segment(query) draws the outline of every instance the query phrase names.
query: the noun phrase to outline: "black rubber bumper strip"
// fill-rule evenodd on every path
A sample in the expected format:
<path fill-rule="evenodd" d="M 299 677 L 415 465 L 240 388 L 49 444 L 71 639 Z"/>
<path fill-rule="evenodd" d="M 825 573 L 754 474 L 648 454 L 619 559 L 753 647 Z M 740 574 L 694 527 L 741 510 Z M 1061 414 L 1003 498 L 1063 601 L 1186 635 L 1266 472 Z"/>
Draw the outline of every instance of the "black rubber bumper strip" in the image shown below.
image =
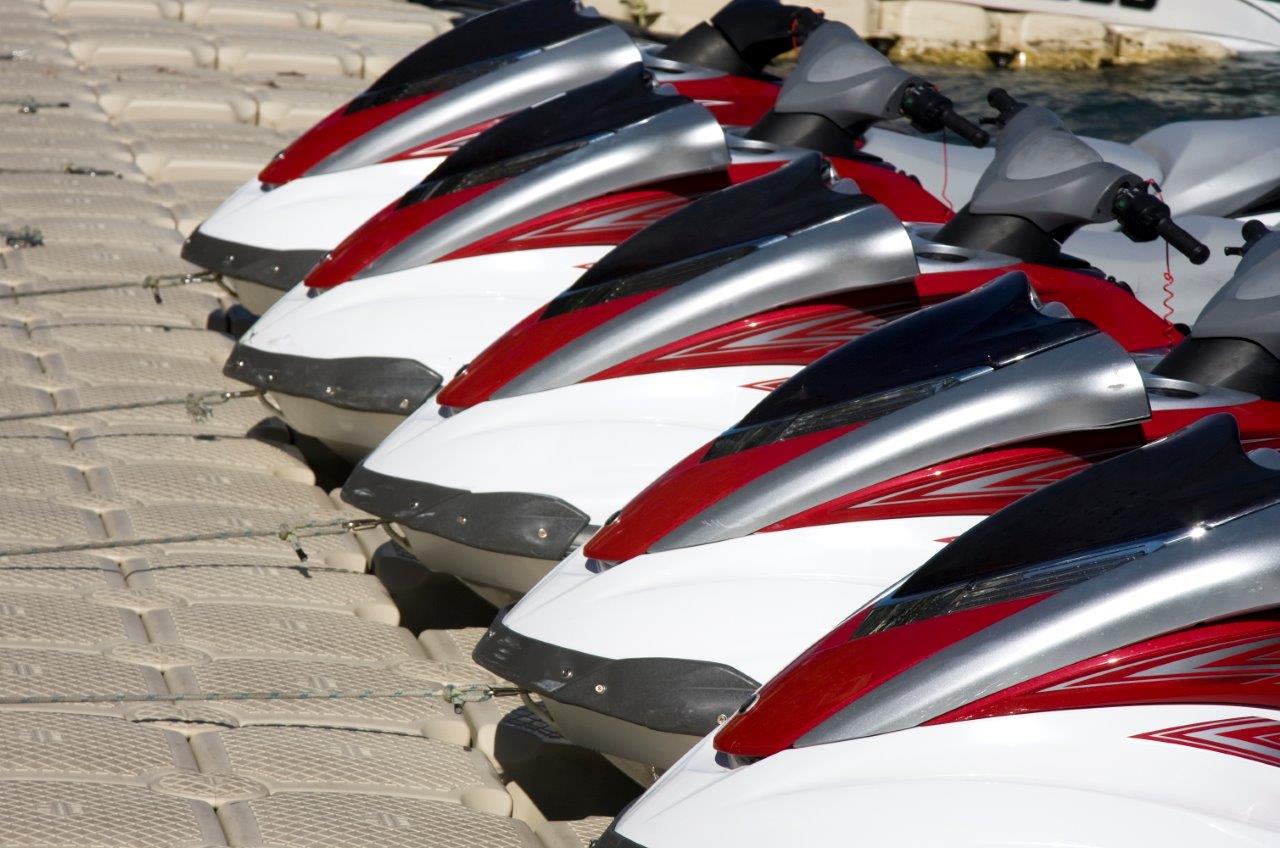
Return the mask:
<path fill-rule="evenodd" d="M 361 357 L 322 359 L 265 351 L 240 342 L 233 349 L 223 371 L 224 375 L 263 389 L 324 402 L 330 405 L 356 411 L 408 415 L 430 398 L 442 384 L 441 376 L 426 366 L 414 360 L 383 357 Z"/>
<path fill-rule="evenodd" d="M 498 617 L 475 647 L 473 658 L 478 664 L 507 681 L 561 703 L 576 706 L 660 732 L 703 736 L 717 728 L 720 715 L 731 716 L 760 686 L 755 680 L 730 666 L 706 661 L 656 657 L 611 660 L 545 643 L 516 633 L 503 623 L 504 612 Z"/>
<path fill-rule="evenodd" d="M 616 823 L 616 819 L 606 830 L 601 836 L 592 842 L 592 848 L 643 848 L 645 847 L 617 833 L 615 829 Z"/>
<path fill-rule="evenodd" d="M 219 239 L 202 233 L 198 228 L 185 240 L 180 257 L 209 271 L 261 284 L 282 291 L 287 291 L 304 279 L 308 274 L 327 254 L 327 250 L 275 250 Z"/>
<path fill-rule="evenodd" d="M 379 517 L 474 548 L 500 553 L 553 561 L 560 560 L 584 541 L 584 537 L 598 528 L 589 525 L 589 516 L 558 498 L 537 494 L 500 492 L 478 493 L 395 477 L 372 471 L 361 465 L 354 470 L 342 488 L 343 499 L 354 506 Z"/>

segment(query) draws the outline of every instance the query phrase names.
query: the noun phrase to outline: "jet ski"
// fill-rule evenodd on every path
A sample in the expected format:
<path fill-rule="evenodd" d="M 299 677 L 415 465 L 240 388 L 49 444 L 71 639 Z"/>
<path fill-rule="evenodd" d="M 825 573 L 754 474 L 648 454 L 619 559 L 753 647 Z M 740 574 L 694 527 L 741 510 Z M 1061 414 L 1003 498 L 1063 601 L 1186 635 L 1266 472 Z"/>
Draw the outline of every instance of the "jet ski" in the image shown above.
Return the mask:
<path fill-rule="evenodd" d="M 1280 476 L 1275 450 L 1246 451 L 1231 415 L 1214 415 L 1161 441 L 1112 459 L 1021 500 L 963 534 L 916 571 L 817 641 L 619 817 L 598 843 L 598 848 L 699 848 L 712 841 L 741 847 L 833 843 L 851 831 L 867 844 L 1120 848 L 1137 844 L 1213 848 L 1272 845 L 1280 841 L 1280 812 L 1275 803 L 1275 768 L 1280 764 L 1280 694 L 1274 684 L 1280 629 Z"/>
<path fill-rule="evenodd" d="M 1052 111 L 1030 107 L 1008 110 L 997 156 L 972 202 L 944 227 L 903 225 L 885 207 L 867 202 L 822 224 L 802 211 L 833 208 L 814 159 L 699 201 L 630 240 L 496 342 L 364 460 L 343 489 L 349 503 L 400 523 L 416 556 L 432 569 L 455 574 L 492 599 L 508 602 L 526 591 L 658 474 L 747 414 L 762 396 L 822 355 L 896 317 L 965 292 L 1008 270 L 1026 270 L 1039 296 L 1087 316 L 1129 351 L 1164 349 L 1180 335 L 1120 285 L 1061 251 L 1058 240 L 1084 224 L 1120 218 L 1135 240 L 1167 234 L 1175 245 L 1202 260 L 1204 248 L 1179 230 L 1139 177 L 1107 162 L 1068 132 Z M 771 220 L 757 198 L 785 197 L 802 214 Z"/>
<path fill-rule="evenodd" d="M 705 104 L 726 124 L 750 124 L 772 104 L 779 88 L 759 71 L 775 55 L 805 38 L 822 16 L 802 7 L 780 6 L 770 0 L 737 0 L 672 44 L 662 48 L 638 48 L 621 30 L 579 10 L 570 0 L 528 0 L 469 21 L 418 50 L 298 140 L 229 199 L 191 237 L 183 251 L 188 261 L 237 279 L 242 303 L 259 315 L 358 226 L 430 174 L 448 153 L 509 113 L 643 59 L 654 78 Z M 1168 201 L 1178 213 L 1230 216 L 1274 214 L 1280 180 L 1275 139 L 1279 118 L 1173 124 L 1128 145 L 1091 139 L 1107 159 L 1164 185 Z M 863 152 L 882 157 L 916 177 L 931 194 L 964 202 L 990 159 L 974 148 L 953 145 L 946 156 L 935 140 L 868 128 Z"/>
<path fill-rule="evenodd" d="M 700 196 L 771 171 L 805 154 L 799 144 L 827 152 L 835 169 L 908 220 L 942 223 L 953 214 L 912 179 L 855 149 L 861 127 L 902 114 L 924 129 L 949 124 L 983 142 L 987 134 L 955 114 L 949 101 L 917 76 L 898 70 L 842 24 L 826 23 L 810 36 L 801 62 L 785 84 L 777 108 L 744 136 L 725 132 L 702 106 L 651 88 L 638 65 L 513 116 L 457 151 L 424 183 L 365 225 L 257 322 L 229 357 L 227 375 L 266 389 L 288 424 L 353 460 L 361 458 L 464 364 L 528 313 L 554 297 L 619 242 Z"/>
<path fill-rule="evenodd" d="M 802 41 L 822 19 L 820 13 L 767 0 L 733 0 L 716 15 L 668 45 L 642 47 L 617 26 L 574 0 L 526 0 L 465 21 L 406 56 L 363 91 L 303 134 L 226 201 L 187 239 L 182 256 L 190 262 L 235 278 L 242 303 L 259 314 L 361 224 L 429 175 L 451 152 L 509 114 L 643 60 L 656 79 L 703 103 L 726 124 L 751 125 L 772 107 L 778 92 L 777 82 L 763 74 L 765 64 Z"/>
<path fill-rule="evenodd" d="M 475 651 L 478 663 L 539 695 L 565 736 L 620 758 L 666 768 L 792 658 L 848 613 L 896 582 L 984 517 L 1098 461 L 1161 438 L 1195 420 L 1223 411 L 1235 415 L 1249 445 L 1280 446 L 1280 337 L 1275 334 L 1275 308 L 1280 302 L 1280 232 L 1256 243 L 1190 336 L 1148 372 L 1086 320 L 1055 315 L 1061 304 L 1037 305 L 1023 273 L 1007 274 L 982 289 L 901 319 L 839 349 L 798 373 L 739 422 L 665 474 L 495 623 Z"/>

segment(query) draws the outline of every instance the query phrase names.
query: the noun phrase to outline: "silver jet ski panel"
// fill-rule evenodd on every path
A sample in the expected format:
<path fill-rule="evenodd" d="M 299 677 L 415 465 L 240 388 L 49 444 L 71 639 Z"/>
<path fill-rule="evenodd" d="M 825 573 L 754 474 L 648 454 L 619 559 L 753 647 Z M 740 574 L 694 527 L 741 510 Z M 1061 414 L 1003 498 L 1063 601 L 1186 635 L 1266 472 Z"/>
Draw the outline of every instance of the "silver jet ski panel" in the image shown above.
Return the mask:
<path fill-rule="evenodd" d="M 984 449 L 1063 432 L 1121 426 L 1149 418 L 1150 408 L 1142 374 L 1133 360 L 1117 343 L 1094 328 L 1092 332 L 1024 357 L 996 369 L 971 369 L 940 389 L 872 420 L 761 476 L 703 510 L 650 546 L 656 552 L 716 542 L 748 535 L 781 520 L 877 482 Z M 1020 286 L 1031 303 L 1040 307 L 1025 275 L 1017 271 L 944 304 L 902 318 L 887 327 L 904 331 L 918 324 L 925 328 L 947 307 L 990 294 L 997 287 Z M 853 356 L 860 343 L 874 338 L 874 333 L 845 345 L 827 357 Z M 732 430 L 716 442 L 733 438 Z M 805 370 L 822 366 L 822 359 Z M 801 380 L 804 370 L 791 380 Z"/>
<path fill-rule="evenodd" d="M 856 134 L 872 124 L 899 117 L 904 93 L 908 87 L 926 82 L 921 78 L 897 67 L 844 24 L 828 20 L 811 34 L 796 66 L 784 82 L 774 108 L 776 113 L 800 113 L 820 115 Z"/>
<path fill-rule="evenodd" d="M 730 153 L 723 129 L 707 109 L 689 101 L 641 121 L 603 134 L 581 147 L 514 178 L 444 216 L 384 253 L 356 275 L 357 279 L 409 269 L 427 264 L 468 244 L 526 220 L 623 188 L 679 177 L 723 170 L 730 164 Z"/>
<path fill-rule="evenodd" d="M 935 653 L 862 696 L 796 741 L 801 747 L 870 736 L 915 727 L 986 696 L 1103 653 L 1192 626 L 1280 606 L 1280 507 L 1280 476 L 1264 462 L 1256 463 L 1243 454 L 1234 418 L 1217 414 L 1165 439 L 1098 465 L 1015 504 L 955 540 L 950 566 L 966 551 L 973 562 L 985 555 L 973 548 L 981 541 L 984 549 L 1014 541 L 998 539 L 997 530 L 1021 534 L 1062 535 L 1049 527 L 1061 516 L 1077 513 L 1117 525 L 1131 519 L 1133 536 L 1057 558 L 1013 560 L 994 570 L 983 564 L 983 577 L 1031 583 L 1030 594 L 1065 586 L 1051 596 Z M 924 594 L 966 584 L 973 577 L 953 568 L 920 591 L 915 585 L 949 552 L 945 550 L 873 606 L 872 616 L 899 601 L 918 604 Z M 1026 597 L 1025 587 L 1009 585 L 1004 596 Z"/>
<path fill-rule="evenodd" d="M 1168 411 L 1195 409 L 1219 409 L 1256 402 L 1259 398 L 1254 394 L 1223 387 L 1166 377 L 1146 372 L 1143 379 L 1148 391 L 1148 397 L 1153 413 Z"/>
<path fill-rule="evenodd" d="M 1270 199 L 1270 209 L 1280 206 L 1280 199 L 1276 195 L 1280 187 L 1280 117 L 1266 116 L 1246 119 L 1177 122 L 1152 130 L 1134 141 L 1133 146 L 1149 154 L 1159 162 L 1166 175 L 1162 184 L 1166 201 L 1181 214 L 1196 214 L 1241 217 L 1269 210 L 1254 208 Z"/>
<path fill-rule="evenodd" d="M 1280 401 L 1280 283 L 1280 232 L 1273 232 L 1255 221 L 1242 227 L 1246 244 L 1235 252 L 1244 254 L 1232 278 L 1211 297 L 1194 324 L 1191 334 L 1153 368 L 1155 375 L 1215 385 L 1250 393 L 1270 401 Z"/>
<path fill-rule="evenodd" d="M 762 311 L 811 298 L 910 281 L 919 273 L 912 242 L 905 228 L 887 208 L 870 202 L 857 209 L 775 240 L 737 260 L 667 290 L 558 349 L 494 392 L 493 398 L 512 397 L 571 385 L 634 357 L 689 336 Z M 856 186 L 847 180 L 836 183 L 830 190 L 856 194 Z"/>
<path fill-rule="evenodd" d="M 591 30 L 559 43 L 548 46 L 447 91 L 386 122 L 334 152 L 307 171 L 310 176 L 375 164 L 414 146 L 518 110 L 641 61 L 641 53 L 632 39 L 616 25 Z"/>
<path fill-rule="evenodd" d="M 1193 338 L 1226 337 L 1247 339 L 1266 349 L 1272 356 L 1280 358 L 1280 230 L 1268 234 L 1249 248 L 1237 267 L 1235 275 L 1207 303 L 1193 329 Z"/>
<path fill-rule="evenodd" d="M 974 214 L 1010 216 L 1029 220 L 1046 234 L 1062 228 L 1112 221 L 1111 202 L 1119 188 L 1141 184 L 1141 180 L 1128 170 L 1106 162 L 1098 152 L 1071 133 L 1054 113 L 1041 107 L 1027 106 L 1012 117 L 999 136 L 999 144 L 992 162 L 978 182 L 967 210 Z"/>
<path fill-rule="evenodd" d="M 1004 269 L 1017 262 L 1017 258 L 1001 253 L 952 245 L 935 240 L 941 226 L 935 224 L 907 224 L 916 255 L 921 275 L 954 272 L 958 270 L 968 271 Z"/>

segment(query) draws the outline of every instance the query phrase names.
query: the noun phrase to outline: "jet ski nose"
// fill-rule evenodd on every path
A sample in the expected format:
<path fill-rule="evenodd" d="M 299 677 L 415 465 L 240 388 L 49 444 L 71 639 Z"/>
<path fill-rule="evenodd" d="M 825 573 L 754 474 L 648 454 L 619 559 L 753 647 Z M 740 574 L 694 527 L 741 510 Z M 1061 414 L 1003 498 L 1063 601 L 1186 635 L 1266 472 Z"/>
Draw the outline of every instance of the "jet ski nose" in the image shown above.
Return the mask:
<path fill-rule="evenodd" d="M 354 357 L 327 359 L 264 350 L 241 341 L 233 349 L 224 367 L 224 375 L 265 390 L 312 400 L 354 411 L 407 415 L 419 407 L 433 395 L 443 382 L 442 377 L 430 368 L 414 360 L 385 357 Z"/>
<path fill-rule="evenodd" d="M 620 834 L 616 830 L 612 824 L 599 838 L 594 841 L 594 848 L 646 848 L 639 843 L 635 842 Z"/>
<path fill-rule="evenodd" d="M 410 530 L 481 551 L 547 561 L 558 561 L 582 543 L 583 537 L 596 529 L 590 526 L 588 514 L 557 498 L 533 493 L 505 492 L 473 492 L 380 473 L 362 465 L 353 472 L 343 489 L 343 499 L 354 506 L 402 525 Z"/>
<path fill-rule="evenodd" d="M 217 238 L 197 229 L 186 239 L 181 251 L 182 258 L 209 271 L 259 284 L 283 293 L 302 280 L 325 258 L 327 250 L 281 250 Z"/>
<path fill-rule="evenodd" d="M 714 730 L 760 687 L 747 675 L 726 665 L 710 661 L 663 657 L 605 658 L 530 638 L 505 625 L 505 614 L 500 614 L 476 646 L 473 657 L 478 664 L 506 680 L 542 696 L 550 714 L 573 741 L 627 759 L 670 764 L 698 738 Z"/>

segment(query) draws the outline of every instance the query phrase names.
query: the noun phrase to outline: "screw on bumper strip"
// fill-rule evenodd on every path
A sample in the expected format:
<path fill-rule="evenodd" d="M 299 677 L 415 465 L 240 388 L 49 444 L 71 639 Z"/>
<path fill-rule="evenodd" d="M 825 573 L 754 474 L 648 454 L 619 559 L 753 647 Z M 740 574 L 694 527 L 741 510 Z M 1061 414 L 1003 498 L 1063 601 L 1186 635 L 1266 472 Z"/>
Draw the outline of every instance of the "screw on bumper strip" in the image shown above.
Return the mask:
<path fill-rule="evenodd" d="M 409 415 L 438 390 L 443 381 L 440 375 L 415 360 L 381 357 L 361 357 L 322 359 L 266 351 L 241 343 L 235 346 L 224 368 L 225 375 L 265 390 L 321 401 L 334 406 L 357 411 Z"/>
<path fill-rule="evenodd" d="M 185 241 L 181 253 L 183 259 L 203 268 L 226 276 L 258 283 L 282 291 L 287 291 L 302 280 L 327 254 L 327 250 L 275 250 L 225 240 L 210 236 L 197 229 Z"/>
<path fill-rule="evenodd" d="M 587 514 L 560 499 L 539 494 L 502 492 L 478 493 L 384 475 L 361 466 L 354 471 L 343 488 L 344 498 L 354 506 L 407 527 L 477 549 L 557 562 L 582 543 L 584 535 L 593 530 Z"/>
<path fill-rule="evenodd" d="M 706 661 L 658 657 L 611 660 L 532 639 L 507 628 L 500 615 L 477 645 L 473 657 L 481 666 L 516 685 L 565 704 L 577 706 L 660 732 L 703 736 L 717 728 L 720 715 L 729 716 L 760 686 L 754 679 L 726 665 Z"/>

